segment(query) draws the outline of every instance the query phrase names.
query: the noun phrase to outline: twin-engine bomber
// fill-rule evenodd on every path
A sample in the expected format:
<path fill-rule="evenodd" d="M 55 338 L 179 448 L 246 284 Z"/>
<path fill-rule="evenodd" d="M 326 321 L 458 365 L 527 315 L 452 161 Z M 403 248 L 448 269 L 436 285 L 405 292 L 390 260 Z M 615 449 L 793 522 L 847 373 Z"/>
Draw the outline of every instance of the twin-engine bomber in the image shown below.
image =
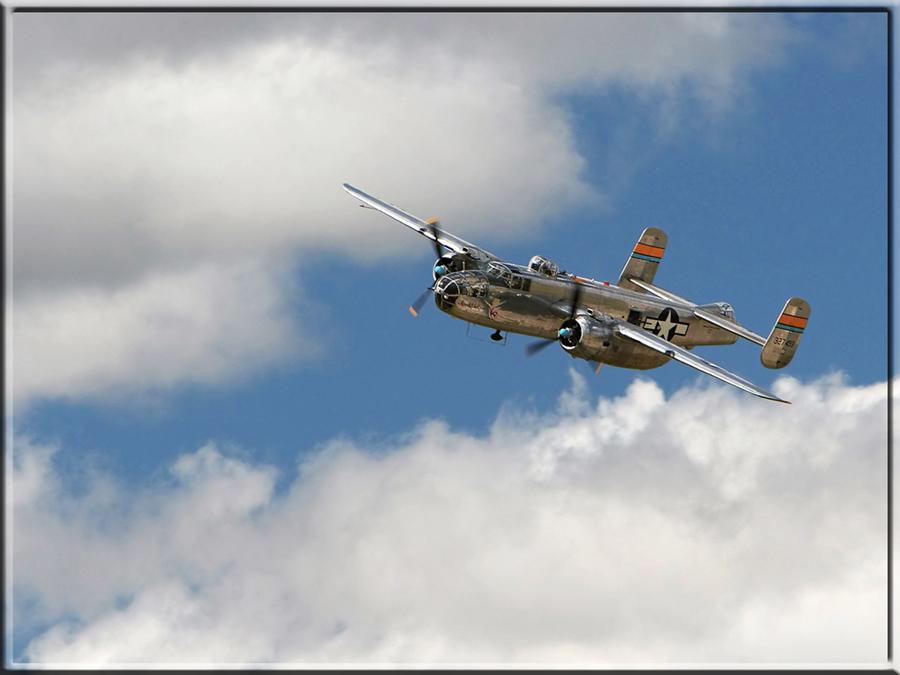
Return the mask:
<path fill-rule="evenodd" d="M 525 348 L 528 356 L 555 342 L 573 357 L 597 364 L 597 373 L 604 364 L 631 369 L 651 369 L 675 360 L 757 396 L 774 401 L 790 403 L 691 352 L 695 346 L 733 344 L 741 337 L 762 346 L 761 363 L 770 370 L 786 367 L 793 358 L 810 315 L 810 305 L 797 296 L 788 300 L 767 339 L 737 324 L 732 306 L 724 302 L 698 305 L 652 284 L 668 240 L 664 232 L 652 226 L 643 231 L 615 286 L 560 271 L 555 263 L 537 255 L 525 266 L 513 264 L 440 229 L 436 219 L 424 221 L 344 183 L 345 190 L 367 206 L 376 209 L 432 240 L 437 258 L 432 270 L 434 283 L 409 309 L 415 316 L 430 293 L 439 309 L 453 317 L 493 329 L 492 339 L 503 340 L 503 332 L 521 334 L 541 339 Z"/>

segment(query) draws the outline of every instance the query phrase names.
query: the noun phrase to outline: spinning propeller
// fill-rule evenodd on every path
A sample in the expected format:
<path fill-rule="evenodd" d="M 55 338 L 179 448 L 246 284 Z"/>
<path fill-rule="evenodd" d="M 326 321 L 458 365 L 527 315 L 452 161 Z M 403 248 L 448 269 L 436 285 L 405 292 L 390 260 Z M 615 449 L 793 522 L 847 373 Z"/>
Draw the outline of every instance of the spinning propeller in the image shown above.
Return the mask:
<path fill-rule="evenodd" d="M 427 299 L 429 294 L 433 291 L 433 287 L 428 287 L 419 298 L 408 308 L 414 317 L 417 316 L 423 305 Z"/>
<path fill-rule="evenodd" d="M 439 235 L 440 231 L 438 225 L 439 219 L 436 218 L 425 221 L 433 240 L 436 255 L 438 262 L 444 256 L 444 248 L 439 241 Z M 434 284 L 424 291 L 422 295 L 408 308 L 414 317 L 417 316 L 423 305 L 427 299 L 429 294 L 434 290 Z"/>
<path fill-rule="evenodd" d="M 564 339 L 570 336 L 572 328 L 560 328 L 558 338 L 549 340 L 543 339 L 533 342 L 525 347 L 526 356 L 531 356 L 546 348 L 548 346 L 557 342 L 560 337 Z M 576 315 L 577 307 L 581 294 L 581 290 L 582 284 L 576 280 L 571 302 L 571 306 L 569 315 L 566 321 L 573 319 Z M 563 325 L 566 325 L 564 320 Z"/>

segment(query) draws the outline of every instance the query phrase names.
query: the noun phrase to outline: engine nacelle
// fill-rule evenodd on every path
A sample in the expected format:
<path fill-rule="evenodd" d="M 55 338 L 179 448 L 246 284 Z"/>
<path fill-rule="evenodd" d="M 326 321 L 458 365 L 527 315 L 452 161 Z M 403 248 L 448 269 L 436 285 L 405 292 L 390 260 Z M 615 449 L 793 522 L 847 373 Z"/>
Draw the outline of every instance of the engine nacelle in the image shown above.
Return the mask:
<path fill-rule="evenodd" d="M 468 256 L 460 253 L 457 253 L 449 255 L 445 255 L 438 259 L 435 263 L 432 271 L 435 282 L 441 277 L 449 273 L 471 269 L 478 269 L 477 263 Z"/>
<path fill-rule="evenodd" d="M 601 360 L 600 356 L 609 348 L 614 336 L 613 323 L 602 322 L 584 315 L 566 320 L 558 330 L 558 340 L 561 346 L 574 357 L 589 360 Z"/>

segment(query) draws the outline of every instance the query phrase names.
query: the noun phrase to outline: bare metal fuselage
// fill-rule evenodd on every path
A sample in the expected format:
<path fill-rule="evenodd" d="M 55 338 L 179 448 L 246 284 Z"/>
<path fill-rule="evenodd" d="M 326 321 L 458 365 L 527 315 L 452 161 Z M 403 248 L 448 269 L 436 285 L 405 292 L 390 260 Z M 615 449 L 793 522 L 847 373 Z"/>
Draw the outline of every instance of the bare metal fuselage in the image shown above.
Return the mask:
<path fill-rule="evenodd" d="M 591 313 L 627 322 L 664 338 L 673 344 L 687 348 L 703 345 L 729 345 L 738 341 L 736 335 L 693 316 L 690 306 L 603 283 L 562 274 L 548 277 L 525 268 L 506 264 L 503 274 L 493 274 L 489 266 L 486 271 L 468 270 L 449 273 L 439 278 L 435 286 L 434 299 L 438 308 L 455 318 L 493 329 L 551 340 L 557 340 L 561 320 L 569 316 L 576 285 L 580 285 L 578 305 Z M 651 369 L 667 363 L 670 359 L 667 355 L 613 334 L 590 360 L 630 369 Z M 721 303 L 704 307 L 736 324 L 728 305 Z"/>

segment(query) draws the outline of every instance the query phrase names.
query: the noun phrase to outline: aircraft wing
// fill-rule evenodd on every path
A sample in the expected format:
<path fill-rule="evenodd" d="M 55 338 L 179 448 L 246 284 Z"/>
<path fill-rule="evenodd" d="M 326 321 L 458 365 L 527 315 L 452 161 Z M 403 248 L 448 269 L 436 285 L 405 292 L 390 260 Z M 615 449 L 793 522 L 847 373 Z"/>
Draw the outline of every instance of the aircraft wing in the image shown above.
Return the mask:
<path fill-rule="evenodd" d="M 363 192 L 346 183 L 342 186 L 351 195 L 367 205 L 398 221 L 428 238 L 439 243 L 446 248 L 456 253 L 465 254 L 476 260 L 483 262 L 501 259 L 485 250 L 471 244 L 460 238 L 438 229 L 436 238 L 430 224 L 396 207 Z"/>
<path fill-rule="evenodd" d="M 762 398 L 785 403 L 789 403 L 771 393 L 708 361 L 645 330 L 624 322 L 617 322 L 616 331 L 623 336 L 664 354 L 677 361 L 718 379 Z"/>

